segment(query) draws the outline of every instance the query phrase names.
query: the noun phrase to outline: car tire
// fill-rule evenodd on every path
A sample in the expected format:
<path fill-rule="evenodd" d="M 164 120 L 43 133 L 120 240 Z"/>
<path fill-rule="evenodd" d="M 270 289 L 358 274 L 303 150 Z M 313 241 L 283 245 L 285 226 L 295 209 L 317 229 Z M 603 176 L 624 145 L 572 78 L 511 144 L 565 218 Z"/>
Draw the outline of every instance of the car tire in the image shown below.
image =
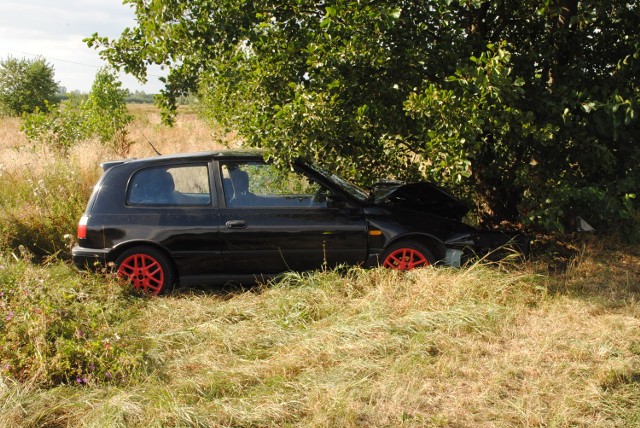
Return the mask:
<path fill-rule="evenodd" d="M 128 249 L 119 256 L 115 262 L 117 275 L 129 280 L 135 289 L 138 289 L 152 295 L 158 295 L 167 291 L 174 285 L 176 277 L 175 269 L 168 256 L 160 250 L 149 246 L 139 246 Z"/>
<path fill-rule="evenodd" d="M 419 242 L 411 240 L 406 240 L 395 243 L 385 250 L 382 256 L 381 266 L 399 270 L 410 270 L 421 267 L 425 267 L 431 265 L 435 262 L 434 257 L 426 246 Z"/>

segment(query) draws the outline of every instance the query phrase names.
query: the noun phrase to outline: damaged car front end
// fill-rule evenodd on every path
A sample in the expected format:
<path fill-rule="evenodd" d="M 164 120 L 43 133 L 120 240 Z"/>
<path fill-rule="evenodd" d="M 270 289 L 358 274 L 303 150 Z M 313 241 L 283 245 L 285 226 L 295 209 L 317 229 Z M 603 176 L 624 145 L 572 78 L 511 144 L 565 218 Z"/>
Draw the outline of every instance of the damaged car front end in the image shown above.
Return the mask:
<path fill-rule="evenodd" d="M 527 256 L 530 248 L 529 238 L 523 233 L 512 231 L 496 231 L 479 229 L 462 222 L 469 210 L 465 202 L 435 184 L 428 182 L 407 183 L 395 180 L 380 181 L 371 186 L 367 192 L 348 182 L 340 177 L 314 165 L 313 169 L 329 179 L 362 203 L 364 215 L 370 227 L 370 231 L 380 231 L 369 237 L 369 250 L 368 267 L 380 264 L 389 266 L 386 259 L 390 253 L 389 248 L 400 247 L 402 242 L 407 243 L 409 250 L 418 243 L 429 253 L 428 262 L 454 267 L 459 267 L 471 260 L 484 259 L 495 261 L 510 255 Z"/>

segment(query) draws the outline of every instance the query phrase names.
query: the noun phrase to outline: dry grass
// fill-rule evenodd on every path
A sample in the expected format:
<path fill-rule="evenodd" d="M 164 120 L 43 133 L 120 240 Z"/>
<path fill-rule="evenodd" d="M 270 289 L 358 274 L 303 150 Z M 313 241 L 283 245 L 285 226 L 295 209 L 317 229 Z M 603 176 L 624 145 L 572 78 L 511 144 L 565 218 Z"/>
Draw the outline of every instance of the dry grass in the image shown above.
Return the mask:
<path fill-rule="evenodd" d="M 158 109 L 152 105 L 132 104 L 128 106 L 135 119 L 128 129 L 128 139 L 133 142 L 128 157 L 144 157 L 156 155 L 152 145 L 163 154 L 198 151 L 214 150 L 226 147 L 237 148 L 242 144 L 234 133 L 225 134 L 221 131 L 213 129 L 197 116 L 190 107 L 180 106 L 175 127 L 168 127 L 162 124 Z M 25 135 L 20 131 L 21 118 L 1 117 L 0 122 L 0 171 L 22 175 L 28 173 L 36 177 L 55 162 L 55 156 L 44 147 L 37 147 L 28 142 Z M 69 162 L 77 166 L 79 170 L 87 172 L 90 176 L 89 181 L 93 184 L 99 163 L 121 157 L 104 148 L 96 141 L 87 141 L 73 147 Z"/>
<path fill-rule="evenodd" d="M 154 156 L 155 153 L 149 142 L 162 154 L 214 150 L 227 147 L 237 149 L 240 145 L 240 141 L 235 133 L 226 133 L 210 127 L 188 106 L 181 106 L 178 111 L 177 121 L 174 127 L 168 127 L 162 124 L 159 112 L 153 105 L 129 105 L 129 109 L 136 119 L 129 128 L 129 138 L 135 142 L 130 155 L 136 157 Z"/>
<path fill-rule="evenodd" d="M 42 156 L 33 150 L 25 150 L 28 145 L 25 135 L 20 131 L 21 119 L 13 117 L 0 117 L 0 174 L 7 174 L 32 168 Z"/>

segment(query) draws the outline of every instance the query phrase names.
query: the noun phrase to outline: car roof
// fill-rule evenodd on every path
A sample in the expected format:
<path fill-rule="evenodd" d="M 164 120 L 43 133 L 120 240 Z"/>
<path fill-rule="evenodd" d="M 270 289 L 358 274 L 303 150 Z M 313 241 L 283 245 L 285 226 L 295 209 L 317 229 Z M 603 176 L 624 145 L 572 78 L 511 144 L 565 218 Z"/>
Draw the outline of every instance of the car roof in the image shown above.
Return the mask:
<path fill-rule="evenodd" d="M 214 158 L 215 159 L 248 158 L 259 158 L 263 157 L 263 152 L 259 150 L 239 150 L 225 150 L 207 151 L 183 153 L 178 153 L 142 158 L 134 158 L 111 161 L 104 162 L 100 164 L 104 171 L 118 165 L 140 163 L 151 163 L 169 161 L 197 160 Z"/>

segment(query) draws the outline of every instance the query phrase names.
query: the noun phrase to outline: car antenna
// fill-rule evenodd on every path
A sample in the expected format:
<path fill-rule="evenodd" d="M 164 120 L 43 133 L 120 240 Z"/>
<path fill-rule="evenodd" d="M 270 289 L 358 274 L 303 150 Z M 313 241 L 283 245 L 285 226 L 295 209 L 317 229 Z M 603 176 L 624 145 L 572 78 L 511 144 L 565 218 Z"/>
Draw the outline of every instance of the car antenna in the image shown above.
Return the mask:
<path fill-rule="evenodd" d="M 136 122 L 134 122 L 135 127 L 137 128 L 140 133 L 151 147 L 158 156 L 161 156 L 161 154 L 155 147 L 150 140 L 146 136 L 138 126 Z"/>

